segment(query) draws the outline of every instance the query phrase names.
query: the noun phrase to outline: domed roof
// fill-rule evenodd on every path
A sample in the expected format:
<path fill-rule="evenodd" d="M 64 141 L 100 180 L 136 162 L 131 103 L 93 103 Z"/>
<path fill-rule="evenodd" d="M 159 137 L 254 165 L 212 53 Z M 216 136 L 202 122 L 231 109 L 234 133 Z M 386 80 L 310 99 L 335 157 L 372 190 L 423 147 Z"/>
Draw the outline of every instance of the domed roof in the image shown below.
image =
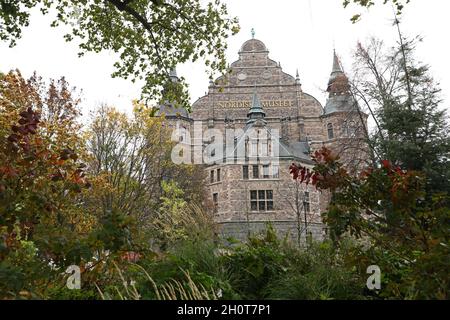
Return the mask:
<path fill-rule="evenodd" d="M 255 39 L 250 39 L 243 44 L 240 50 L 240 52 L 266 52 L 268 51 L 267 48 L 263 42 L 259 40 Z"/>

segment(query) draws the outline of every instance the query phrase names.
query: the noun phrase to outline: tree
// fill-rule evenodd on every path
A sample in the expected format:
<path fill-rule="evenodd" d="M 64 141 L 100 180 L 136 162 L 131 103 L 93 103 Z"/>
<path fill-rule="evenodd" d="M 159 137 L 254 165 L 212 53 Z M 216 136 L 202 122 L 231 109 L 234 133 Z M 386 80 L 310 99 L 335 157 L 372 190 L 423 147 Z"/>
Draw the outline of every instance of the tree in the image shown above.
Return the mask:
<path fill-rule="evenodd" d="M 56 271 L 49 266 L 63 267 L 90 257 L 91 253 L 84 241 L 96 220 L 87 212 L 83 211 L 80 201 L 80 191 L 90 186 L 84 171 L 84 165 L 80 160 L 80 141 L 76 131 L 77 100 L 65 80 L 52 81 L 48 87 L 36 75 L 27 81 L 23 79 L 18 71 L 12 71 L 0 79 L 0 235 L 1 239 L 0 254 L 0 275 L 1 279 L 0 296 L 5 297 L 14 296 L 23 291 L 26 295 L 39 294 L 39 290 L 48 286 L 51 277 Z M 35 285 L 39 282 L 43 287 Z"/>
<path fill-rule="evenodd" d="M 403 170 L 385 159 L 376 167 L 368 167 L 359 177 L 349 174 L 336 155 L 332 154 L 330 150 L 324 148 L 315 153 L 313 158 L 315 163 L 313 170 L 307 170 L 305 175 L 300 172 L 307 169 L 301 166 L 291 165 L 291 171 L 294 179 L 304 183 L 312 183 L 317 189 L 331 191 L 332 197 L 329 207 L 322 216 L 330 231 L 330 236 L 338 246 L 342 236 L 347 233 L 364 240 L 364 245 L 350 257 L 362 273 L 370 264 L 377 264 L 383 272 L 383 290 L 378 294 L 384 298 L 428 299 L 432 298 L 444 299 L 448 298 L 449 288 L 447 272 L 450 253 L 449 247 L 450 243 L 448 231 L 450 212 L 448 195 L 435 195 L 431 201 L 425 201 L 426 190 L 424 176 L 420 172 Z"/>
<path fill-rule="evenodd" d="M 136 218 L 144 234 L 151 229 L 154 219 L 160 214 L 163 207 L 167 212 L 161 213 L 166 215 L 172 212 L 176 215 L 179 210 L 170 208 L 169 199 L 179 199 L 183 203 L 195 204 L 200 205 L 204 201 L 203 194 L 204 177 L 203 169 L 192 165 L 176 165 L 171 158 L 172 149 L 176 142 L 171 142 L 171 128 L 167 124 L 164 117 L 153 117 L 154 109 L 135 102 L 133 114 L 131 117 L 110 107 L 102 106 L 93 114 L 93 120 L 87 131 L 87 148 L 89 158 L 87 171 L 93 176 L 92 183 L 95 189 L 85 195 L 85 206 L 99 217 L 107 215 L 111 212 L 119 212 L 124 215 Z"/>
<path fill-rule="evenodd" d="M 38 7 L 43 14 L 55 11 L 56 15 L 51 25 L 55 26 L 62 24 L 71 26 L 72 31 L 64 36 L 67 41 L 79 39 L 80 56 L 87 52 L 99 52 L 103 50 L 109 50 L 119 54 L 121 58 L 115 64 L 114 76 L 144 81 L 143 94 L 145 98 L 154 98 L 161 97 L 161 88 L 166 87 L 166 98 L 172 101 L 183 102 L 187 107 L 188 103 L 185 83 L 174 85 L 170 80 L 170 72 L 178 64 L 203 58 L 209 68 L 210 78 L 215 71 L 223 72 L 226 68 L 225 53 L 227 38 L 238 31 L 237 19 L 228 17 L 227 7 L 218 0 L 208 3 L 204 8 L 198 0 L 81 0 L 75 1 L 59 0 L 55 1 L 43 0 L 0 0 L 0 39 L 9 42 L 12 47 L 21 36 L 23 27 L 28 26 L 31 8 Z"/>
<path fill-rule="evenodd" d="M 136 104 L 132 118 L 110 107 L 102 106 L 93 116 L 93 121 L 87 131 L 88 140 L 87 145 L 88 152 L 91 159 L 88 164 L 88 171 L 96 177 L 93 183 L 98 182 L 98 187 L 95 194 L 87 195 L 86 203 L 101 216 L 109 212 L 118 211 L 126 215 L 132 215 L 142 222 L 148 219 L 159 203 L 159 198 L 162 191 L 160 183 L 163 179 L 166 172 L 170 170 L 172 163 L 170 159 L 171 144 L 169 131 L 163 125 L 164 118 L 151 117 L 151 110 L 147 108 L 142 109 Z"/>
<path fill-rule="evenodd" d="M 370 109 L 376 123 L 376 129 L 371 144 L 380 158 L 389 160 L 403 169 L 421 171 L 426 175 L 428 195 L 437 192 L 450 192 L 450 131 L 447 114 L 441 106 L 440 89 L 431 76 L 427 65 L 415 61 L 414 56 L 416 40 L 407 40 L 400 35 L 402 40 L 397 47 L 387 51 L 382 41 L 373 38 L 367 46 L 359 43 L 355 55 L 355 77 L 353 85 L 353 89 L 357 98 Z"/>
<path fill-rule="evenodd" d="M 288 206 L 294 214 L 296 218 L 297 240 L 297 244 L 300 248 L 302 244 L 302 235 L 304 235 L 304 240 L 306 240 L 308 235 L 308 227 L 309 223 L 313 220 L 313 215 L 308 212 L 309 203 L 310 199 L 306 199 L 307 194 L 309 194 L 307 186 L 303 186 L 298 180 L 296 180 L 289 184 L 283 183 L 278 185 L 276 191 L 279 196 Z"/>

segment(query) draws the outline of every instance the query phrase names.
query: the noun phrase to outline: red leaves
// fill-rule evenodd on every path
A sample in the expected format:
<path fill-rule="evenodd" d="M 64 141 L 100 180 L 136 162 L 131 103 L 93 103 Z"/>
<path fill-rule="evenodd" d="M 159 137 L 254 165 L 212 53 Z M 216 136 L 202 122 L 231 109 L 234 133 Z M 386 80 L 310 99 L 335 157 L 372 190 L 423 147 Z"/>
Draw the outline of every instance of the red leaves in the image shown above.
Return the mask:
<path fill-rule="evenodd" d="M 338 160 L 339 158 L 337 155 L 333 154 L 331 150 L 325 147 L 323 147 L 319 150 L 315 151 L 313 156 L 312 157 L 315 162 L 319 164 L 321 163 L 325 164 L 329 164 L 334 162 Z"/>
<path fill-rule="evenodd" d="M 296 180 L 298 179 L 299 173 L 299 167 L 294 163 L 292 163 L 289 168 L 290 171 L 291 172 L 289 173 L 293 175 L 293 179 Z"/>
<path fill-rule="evenodd" d="M 13 167 L 9 166 L 3 166 L 1 167 L 0 168 L 0 177 L 6 178 L 6 179 L 10 178 L 14 178 L 17 176 L 17 172 Z"/>
<path fill-rule="evenodd" d="M 76 161 L 78 157 L 75 152 L 71 149 L 69 148 L 65 148 L 67 149 L 63 149 L 60 154 L 60 159 L 63 160 L 68 160 L 69 158 Z"/>
<path fill-rule="evenodd" d="M 320 180 L 320 175 L 317 173 L 312 171 L 308 168 L 301 166 L 302 165 L 298 166 L 297 165 L 293 163 L 290 167 L 290 174 L 292 174 L 294 180 L 299 180 L 300 183 L 304 183 L 307 185 L 312 182 L 312 185 L 316 185 L 317 181 Z"/>
<path fill-rule="evenodd" d="M 11 144 L 13 150 L 18 151 L 20 146 L 25 152 L 30 152 L 30 140 L 28 135 L 35 135 L 37 132 L 38 125 L 40 121 L 40 115 L 30 107 L 20 113 L 20 120 L 19 118 L 18 123 L 11 126 L 13 133 L 9 135 L 7 139 Z"/>
<path fill-rule="evenodd" d="M 389 160 L 383 160 L 381 161 L 383 168 L 390 170 L 392 166 Z"/>
<path fill-rule="evenodd" d="M 121 259 L 125 261 L 132 262 L 137 262 L 141 259 L 142 255 L 139 253 L 132 251 L 126 251 L 128 252 L 124 252 L 121 256 Z"/>

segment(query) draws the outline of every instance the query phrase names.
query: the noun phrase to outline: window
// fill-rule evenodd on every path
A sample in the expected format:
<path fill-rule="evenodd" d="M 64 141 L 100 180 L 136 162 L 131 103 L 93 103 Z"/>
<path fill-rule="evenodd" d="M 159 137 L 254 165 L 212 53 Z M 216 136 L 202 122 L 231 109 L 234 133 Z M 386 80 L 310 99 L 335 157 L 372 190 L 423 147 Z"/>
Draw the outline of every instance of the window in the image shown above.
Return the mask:
<path fill-rule="evenodd" d="M 254 211 L 269 211 L 273 210 L 273 191 L 271 190 L 251 190 L 250 193 L 251 210 Z"/>
<path fill-rule="evenodd" d="M 254 142 L 251 142 L 251 152 L 250 156 L 254 157 L 259 155 L 258 152 L 258 145 L 256 141 L 252 141 Z"/>
<path fill-rule="evenodd" d="M 332 123 L 328 123 L 327 127 L 328 135 L 328 139 L 333 139 L 334 137 L 333 127 Z"/>
<path fill-rule="evenodd" d="M 270 166 L 268 165 L 263 165 L 263 178 L 267 179 L 268 178 L 270 177 L 270 173 L 269 172 Z"/>
<path fill-rule="evenodd" d="M 266 193 L 266 205 L 267 203 L 266 207 L 268 211 L 273 210 L 273 191 L 271 190 L 267 190 Z"/>
<path fill-rule="evenodd" d="M 348 127 L 348 133 L 350 136 L 354 136 L 357 132 L 358 129 L 356 124 L 355 121 L 350 121 Z"/>
<path fill-rule="evenodd" d="M 218 211 L 218 193 L 214 193 L 213 196 L 214 214 L 215 213 L 219 212 Z"/>
<path fill-rule="evenodd" d="M 250 192 L 251 206 L 251 210 L 254 211 L 256 211 L 258 207 L 257 191 L 253 190 L 251 191 Z"/>
<path fill-rule="evenodd" d="M 275 165 L 273 165 L 272 168 L 272 177 L 275 178 L 279 178 L 279 166 Z"/>
<path fill-rule="evenodd" d="M 210 173 L 210 183 L 213 183 L 214 181 L 214 170 L 211 170 Z"/>
<path fill-rule="evenodd" d="M 342 132 L 344 136 L 349 136 L 349 129 L 348 122 L 345 120 L 343 123 L 342 128 Z"/>
<path fill-rule="evenodd" d="M 216 149 L 212 149 L 211 153 L 211 157 L 215 157 L 215 153 L 216 155 L 215 150 Z"/>
<path fill-rule="evenodd" d="M 221 181 L 221 169 L 219 169 L 221 168 L 217 169 L 217 181 Z"/>
<path fill-rule="evenodd" d="M 266 209 L 265 192 L 264 190 L 259 190 L 258 193 L 258 210 L 261 211 L 265 211 Z"/>
<path fill-rule="evenodd" d="M 248 165 L 244 165 L 243 168 L 243 179 L 249 179 L 249 169 Z"/>
<path fill-rule="evenodd" d="M 258 179 L 259 177 L 259 166 L 257 165 L 253 165 L 253 177 L 254 179 Z"/>
<path fill-rule="evenodd" d="M 249 157 L 249 139 L 250 138 L 246 137 L 245 144 L 245 156 L 248 157 Z"/>
<path fill-rule="evenodd" d="M 309 192 L 304 192 L 304 199 L 303 201 L 304 209 L 306 213 L 310 213 L 310 197 Z"/>

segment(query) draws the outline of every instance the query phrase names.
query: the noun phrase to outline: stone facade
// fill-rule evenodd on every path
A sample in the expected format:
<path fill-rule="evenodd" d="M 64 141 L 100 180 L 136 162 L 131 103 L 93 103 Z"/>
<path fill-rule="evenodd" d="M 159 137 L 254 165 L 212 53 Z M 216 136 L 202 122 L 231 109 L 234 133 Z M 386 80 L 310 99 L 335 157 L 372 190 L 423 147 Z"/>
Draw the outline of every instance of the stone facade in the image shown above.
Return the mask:
<path fill-rule="evenodd" d="M 357 141 L 363 141 L 367 116 L 359 111 L 350 94 L 347 79 L 335 54 L 328 90 L 330 95 L 325 108 L 312 96 L 303 91 L 298 74 L 294 77 L 284 72 L 279 63 L 271 60 L 265 44 L 256 39 L 250 39 L 243 44 L 239 52 L 239 59 L 230 65 L 230 73 L 209 84 L 209 92 L 194 103 L 190 114 L 166 109 L 166 117 L 175 123 L 177 127 L 185 128 L 188 136 L 181 139 L 192 146 L 192 157 L 202 154 L 210 156 L 210 161 L 204 166 L 208 176 L 207 186 L 214 208 L 214 216 L 224 235 L 244 239 L 248 234 L 262 229 L 268 221 L 282 234 L 289 233 L 294 239 L 298 232 L 305 233 L 305 218 L 308 223 L 307 229 L 315 238 L 322 238 L 324 230 L 319 213 L 325 209 L 329 200 L 327 194 L 320 193 L 310 186 L 295 184 L 289 173 L 289 166 L 294 162 L 312 167 L 311 152 L 325 145 L 339 153 L 345 154 L 348 146 Z M 223 141 L 219 133 L 225 138 L 230 131 L 235 140 Z M 275 140 L 280 140 L 275 155 L 271 149 Z M 257 136 L 248 137 L 247 132 L 254 130 Z M 195 133 L 194 126 L 201 129 L 200 135 Z M 267 157 L 262 157 L 260 152 L 266 152 Z M 236 150 L 244 150 L 242 155 Z M 230 142 L 235 144 L 230 149 Z"/>

